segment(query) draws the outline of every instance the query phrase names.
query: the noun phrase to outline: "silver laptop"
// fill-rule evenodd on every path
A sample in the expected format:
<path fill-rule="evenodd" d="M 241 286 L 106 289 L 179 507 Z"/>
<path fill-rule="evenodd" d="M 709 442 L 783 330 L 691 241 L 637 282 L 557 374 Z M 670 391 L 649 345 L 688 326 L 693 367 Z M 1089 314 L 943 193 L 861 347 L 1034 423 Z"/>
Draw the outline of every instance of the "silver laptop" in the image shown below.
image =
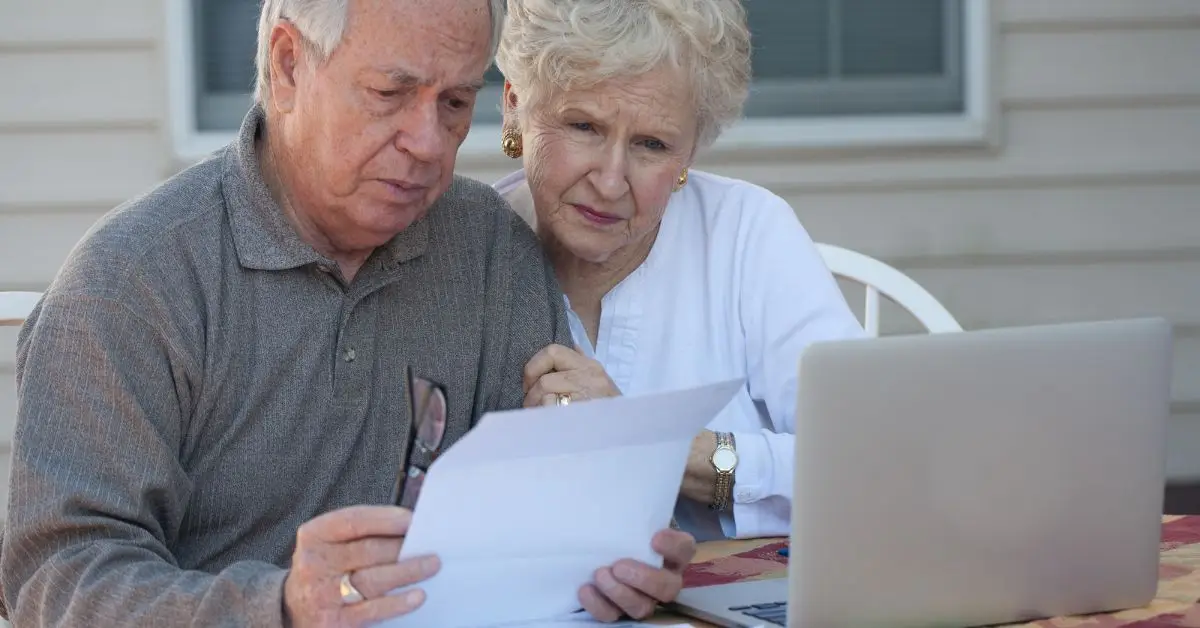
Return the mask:
<path fill-rule="evenodd" d="M 821 343 L 810 348 L 800 361 L 793 510 L 788 578 L 688 589 L 679 596 L 677 611 L 727 627 L 772 626 L 815 628 L 898 626 L 978 626 L 1139 607 L 1151 602 L 1157 586 L 1171 364 L 1171 328 L 1162 319 L 1139 319 Z"/>

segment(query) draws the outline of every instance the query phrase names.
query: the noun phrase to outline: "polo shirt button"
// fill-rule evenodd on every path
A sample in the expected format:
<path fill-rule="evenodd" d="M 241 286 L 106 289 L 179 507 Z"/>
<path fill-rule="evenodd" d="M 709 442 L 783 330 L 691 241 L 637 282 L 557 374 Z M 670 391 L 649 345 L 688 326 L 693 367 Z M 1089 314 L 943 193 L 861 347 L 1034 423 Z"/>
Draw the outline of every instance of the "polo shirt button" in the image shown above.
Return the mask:
<path fill-rule="evenodd" d="M 344 352 L 343 357 L 345 362 L 353 362 L 356 357 L 356 351 L 352 348 L 347 348 Z"/>

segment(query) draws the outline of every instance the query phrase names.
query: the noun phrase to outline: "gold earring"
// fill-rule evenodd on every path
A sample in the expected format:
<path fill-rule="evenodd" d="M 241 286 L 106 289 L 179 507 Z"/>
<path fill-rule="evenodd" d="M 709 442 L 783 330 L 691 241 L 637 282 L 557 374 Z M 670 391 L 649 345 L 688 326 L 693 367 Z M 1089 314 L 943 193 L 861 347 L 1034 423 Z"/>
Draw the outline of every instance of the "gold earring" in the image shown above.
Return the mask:
<path fill-rule="evenodd" d="M 513 128 L 509 127 L 504 129 L 501 143 L 504 154 L 511 158 L 516 159 L 521 157 L 523 153 L 522 139 L 520 134 Z"/>
<path fill-rule="evenodd" d="M 679 176 L 675 187 L 675 191 L 682 189 L 686 185 L 688 178 L 688 170 L 686 167 Z"/>

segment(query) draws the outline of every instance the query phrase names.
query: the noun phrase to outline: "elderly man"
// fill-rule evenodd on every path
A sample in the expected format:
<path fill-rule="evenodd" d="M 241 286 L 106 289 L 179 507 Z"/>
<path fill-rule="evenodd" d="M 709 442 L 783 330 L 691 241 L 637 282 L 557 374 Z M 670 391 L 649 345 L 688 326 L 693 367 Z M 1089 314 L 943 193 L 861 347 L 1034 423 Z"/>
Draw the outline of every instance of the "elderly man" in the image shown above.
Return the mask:
<path fill-rule="evenodd" d="M 17 353 L 19 409 L 7 532 L 0 561 L 4 597 L 16 625 L 130 626 L 358 626 L 410 612 L 424 600 L 420 590 L 390 597 L 386 592 L 427 579 L 439 569 L 438 557 L 396 561 L 410 514 L 395 504 L 397 475 L 412 425 L 406 372 L 443 384 L 447 404 L 446 443 L 460 437 L 484 411 L 523 405 L 522 367 L 540 348 L 569 339 L 563 300 L 533 235 L 489 187 L 453 176 L 456 151 L 468 131 L 477 90 L 494 51 L 501 1 L 478 0 L 266 0 L 259 26 L 257 103 L 231 146 L 109 214 L 79 243 L 21 334 Z M 675 595 L 695 545 L 686 534 L 664 531 L 653 542 L 667 568 L 628 562 L 601 568 L 579 596 L 588 610 L 617 607 L 634 616 Z"/>

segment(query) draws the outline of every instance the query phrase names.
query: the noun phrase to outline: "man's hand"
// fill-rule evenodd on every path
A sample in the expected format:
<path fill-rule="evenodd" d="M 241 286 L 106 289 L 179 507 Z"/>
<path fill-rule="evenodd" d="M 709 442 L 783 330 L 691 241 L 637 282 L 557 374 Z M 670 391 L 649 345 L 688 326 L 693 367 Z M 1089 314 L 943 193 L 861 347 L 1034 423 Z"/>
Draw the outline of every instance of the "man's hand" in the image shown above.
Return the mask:
<path fill-rule="evenodd" d="M 555 405 L 558 394 L 570 394 L 573 402 L 619 396 L 620 392 L 599 362 L 587 357 L 580 352 L 561 345 L 553 344 L 544 348 L 531 358 L 524 369 L 523 385 L 526 392 L 524 407 L 535 407 L 543 405 Z"/>
<path fill-rule="evenodd" d="M 662 530 L 652 539 L 652 548 L 664 558 L 664 566 L 661 570 L 633 560 L 622 560 L 609 567 L 601 568 L 595 572 L 593 582 L 582 587 L 579 592 L 580 602 L 595 619 L 606 622 L 615 622 L 625 615 L 638 619 L 645 619 L 654 613 L 658 604 L 673 601 L 682 588 L 684 571 L 695 555 L 696 545 L 694 538 L 688 533 L 677 530 Z"/>
<path fill-rule="evenodd" d="M 295 628 L 320 628 L 338 626 L 365 626 L 412 612 L 424 602 L 425 594 L 421 589 L 412 589 L 401 595 L 388 596 L 389 591 L 426 580 L 440 570 L 440 562 L 436 556 L 413 558 L 397 562 L 403 540 L 411 522 L 411 511 L 389 506 L 356 506 L 323 514 L 299 527 L 291 568 L 284 583 L 284 602 L 287 624 Z M 351 574 L 350 581 L 366 599 L 353 604 L 344 604 L 340 592 L 340 578 L 347 573 Z"/>

